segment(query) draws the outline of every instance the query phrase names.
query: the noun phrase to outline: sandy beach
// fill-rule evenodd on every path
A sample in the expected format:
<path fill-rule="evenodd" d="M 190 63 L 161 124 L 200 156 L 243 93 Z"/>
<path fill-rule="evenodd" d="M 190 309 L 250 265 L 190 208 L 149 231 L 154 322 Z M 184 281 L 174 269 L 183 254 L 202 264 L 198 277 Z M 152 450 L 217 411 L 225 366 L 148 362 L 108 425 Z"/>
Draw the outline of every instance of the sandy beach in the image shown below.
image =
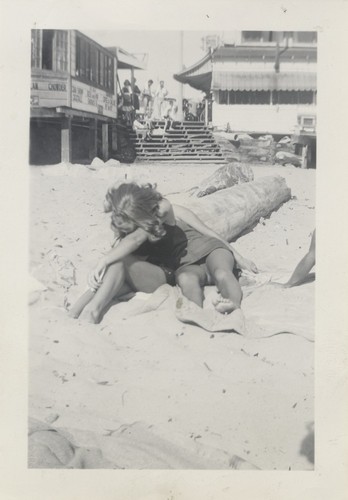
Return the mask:
<path fill-rule="evenodd" d="M 242 307 L 249 329 L 249 335 L 244 336 L 231 332 L 210 333 L 196 326 L 181 323 L 175 318 L 171 302 L 155 310 L 140 314 L 134 314 L 150 297 L 140 293 L 128 302 L 114 305 L 97 326 L 68 318 L 66 309 L 86 289 L 86 276 L 102 252 L 107 251 L 112 240 L 108 214 L 103 213 L 103 199 L 109 184 L 124 178 L 156 183 L 159 191 L 177 203 L 185 204 L 188 197 L 187 190 L 212 173 L 218 166 L 138 164 L 99 168 L 95 170 L 79 165 L 60 164 L 52 166 L 30 167 L 30 275 L 36 281 L 30 280 L 29 416 L 39 425 L 61 432 L 78 450 L 94 450 L 91 462 L 75 462 L 69 467 L 85 467 L 147 469 L 209 469 L 258 468 L 264 470 L 314 470 L 314 281 L 288 290 L 272 288 L 266 283 L 271 279 L 285 282 L 308 248 L 315 223 L 315 170 L 290 167 L 251 165 L 256 179 L 269 175 L 281 175 L 291 190 L 292 199 L 234 243 L 238 251 L 255 262 L 260 271 L 253 287 L 246 287 Z"/>

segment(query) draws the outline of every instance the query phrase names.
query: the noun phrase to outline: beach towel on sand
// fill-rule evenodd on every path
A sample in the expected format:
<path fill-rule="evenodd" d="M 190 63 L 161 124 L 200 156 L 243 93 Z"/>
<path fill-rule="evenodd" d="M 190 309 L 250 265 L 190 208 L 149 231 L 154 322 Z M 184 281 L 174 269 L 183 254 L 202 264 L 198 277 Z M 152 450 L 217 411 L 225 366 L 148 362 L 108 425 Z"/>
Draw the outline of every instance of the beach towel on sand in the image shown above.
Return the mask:
<path fill-rule="evenodd" d="M 212 307 L 212 298 L 217 295 L 215 287 L 205 287 L 205 301 L 203 310 L 182 296 L 179 288 L 166 285 L 161 286 L 157 291 L 145 298 L 144 302 L 133 300 L 129 301 L 129 316 L 143 314 L 150 311 L 168 309 L 168 322 L 172 311 L 173 321 L 174 317 L 181 322 L 199 326 L 204 329 L 211 332 L 233 332 L 249 338 L 265 338 L 280 334 L 289 334 L 298 335 L 310 341 L 314 341 L 314 284 L 310 283 L 289 289 L 283 289 L 272 286 L 260 277 L 261 285 L 257 284 L 243 287 L 244 297 L 241 308 L 227 315 L 220 314 Z M 140 294 L 142 297 L 147 294 Z"/>

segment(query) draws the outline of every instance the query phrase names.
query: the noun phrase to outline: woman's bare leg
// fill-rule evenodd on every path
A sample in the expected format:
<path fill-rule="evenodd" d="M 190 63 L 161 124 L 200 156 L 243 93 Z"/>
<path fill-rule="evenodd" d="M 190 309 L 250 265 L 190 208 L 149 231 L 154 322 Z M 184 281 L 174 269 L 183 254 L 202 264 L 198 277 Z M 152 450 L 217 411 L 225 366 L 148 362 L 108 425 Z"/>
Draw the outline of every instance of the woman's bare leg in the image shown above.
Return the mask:
<path fill-rule="evenodd" d="M 126 276 L 126 282 L 131 290 L 147 293 L 151 293 L 167 282 L 165 272 L 158 266 L 150 263 L 141 259 L 136 256 L 131 255 L 124 259 Z"/>
<path fill-rule="evenodd" d="M 198 305 L 198 306 L 203 307 L 204 296 L 203 292 L 203 288 L 207 281 L 207 277 L 205 272 L 203 268 L 198 265 L 191 265 L 183 268 L 176 273 L 176 281 L 182 291 L 183 295 L 191 301 Z"/>
<path fill-rule="evenodd" d="M 242 291 L 239 283 L 233 273 L 234 263 L 234 259 L 233 254 L 226 249 L 220 248 L 215 250 L 207 257 L 206 262 L 207 268 L 215 283 L 222 298 L 214 302 L 215 309 L 222 313 L 229 313 L 238 308 L 240 308 L 242 297 Z"/>
<path fill-rule="evenodd" d="M 129 287 L 125 286 L 125 266 L 123 262 L 118 262 L 109 266 L 106 272 L 101 285 L 95 293 L 89 303 L 84 308 L 81 314 L 81 319 L 84 319 L 92 323 L 97 323 L 100 321 L 103 310 L 107 307 L 114 298 L 130 291 Z"/>
<path fill-rule="evenodd" d="M 68 312 L 68 316 L 74 318 L 78 318 L 83 310 L 86 306 L 92 299 L 94 297 L 95 293 L 92 289 L 88 289 L 88 290 L 84 292 L 69 310 Z"/>
<path fill-rule="evenodd" d="M 310 247 L 307 253 L 301 260 L 296 267 L 288 281 L 283 287 L 288 288 L 301 284 L 305 279 L 308 275 L 312 268 L 315 264 L 315 229 L 311 239 Z"/>
<path fill-rule="evenodd" d="M 154 291 L 160 286 L 166 283 L 166 277 L 164 271 L 159 267 L 131 255 L 122 261 L 109 266 L 106 272 L 101 285 L 96 292 L 86 291 L 73 307 L 70 315 L 77 318 L 81 313 L 81 318 L 93 323 L 99 322 L 102 316 L 103 312 L 110 304 L 112 300 L 132 291 L 140 291 L 150 293 Z"/>

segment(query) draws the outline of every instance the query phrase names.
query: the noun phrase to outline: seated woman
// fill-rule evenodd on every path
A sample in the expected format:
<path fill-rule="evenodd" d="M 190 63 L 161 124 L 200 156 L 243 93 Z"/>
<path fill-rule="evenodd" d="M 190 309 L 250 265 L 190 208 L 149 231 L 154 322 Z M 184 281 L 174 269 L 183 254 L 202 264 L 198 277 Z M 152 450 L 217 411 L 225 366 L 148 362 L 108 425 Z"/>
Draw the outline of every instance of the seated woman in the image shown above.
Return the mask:
<path fill-rule="evenodd" d="M 105 309 L 115 297 L 119 297 L 130 290 L 152 292 L 165 283 L 178 284 L 184 296 L 199 306 L 203 307 L 203 286 L 215 283 L 220 294 L 214 305 L 218 312 L 229 313 L 241 306 L 242 292 L 237 278 L 239 269 L 245 268 L 257 272 L 255 264 L 239 255 L 232 247 L 211 229 L 206 226 L 192 211 L 181 206 L 173 205 L 150 185 L 140 186 L 135 183 L 126 183 L 110 189 L 106 197 L 105 210 L 112 212 L 112 226 L 117 236 L 117 243 L 99 263 L 88 279 L 90 288 L 78 301 L 70 311 L 70 316 L 77 318 L 81 313 L 90 322 L 99 322 Z"/>

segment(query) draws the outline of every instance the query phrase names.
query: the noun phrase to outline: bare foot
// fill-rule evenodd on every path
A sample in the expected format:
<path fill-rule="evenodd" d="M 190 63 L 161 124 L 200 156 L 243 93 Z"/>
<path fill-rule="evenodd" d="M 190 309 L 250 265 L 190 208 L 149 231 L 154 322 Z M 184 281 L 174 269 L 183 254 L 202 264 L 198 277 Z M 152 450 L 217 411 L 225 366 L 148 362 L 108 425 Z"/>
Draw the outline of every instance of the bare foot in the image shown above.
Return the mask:
<path fill-rule="evenodd" d="M 212 301 L 216 311 L 223 314 L 229 314 L 235 310 L 239 308 L 239 306 L 235 304 L 235 303 L 228 299 L 223 298 L 220 294 L 217 298 Z"/>
<path fill-rule="evenodd" d="M 89 289 L 81 296 L 80 297 L 69 310 L 68 312 L 68 316 L 75 319 L 79 318 L 80 315 L 89 302 L 91 301 L 95 294 L 95 292 Z"/>
<path fill-rule="evenodd" d="M 205 310 L 200 307 L 186 298 L 182 297 L 177 300 L 176 307 L 176 316 L 181 322 L 198 325 L 208 331 L 213 332 L 234 331 L 244 335 L 245 331 L 244 317 L 241 309 L 237 309 L 234 313 L 226 316 L 219 313 L 213 309 Z"/>
<path fill-rule="evenodd" d="M 95 310 L 87 308 L 86 306 L 80 316 L 80 319 L 89 323 L 96 324 L 100 322 L 100 314 L 98 314 Z"/>

